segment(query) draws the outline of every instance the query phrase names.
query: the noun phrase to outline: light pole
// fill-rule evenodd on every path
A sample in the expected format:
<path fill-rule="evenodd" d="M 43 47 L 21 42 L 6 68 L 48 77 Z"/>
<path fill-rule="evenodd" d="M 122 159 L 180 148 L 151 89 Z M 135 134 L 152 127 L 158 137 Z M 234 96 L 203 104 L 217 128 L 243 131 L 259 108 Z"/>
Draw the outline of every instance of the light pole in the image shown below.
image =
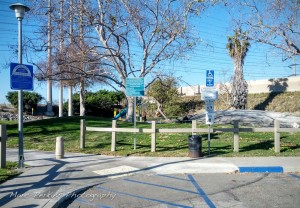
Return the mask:
<path fill-rule="evenodd" d="M 26 11 L 27 13 L 30 9 L 30 8 L 20 3 L 18 3 L 10 5 L 10 9 L 14 10 L 15 12 L 16 17 L 18 21 L 18 60 L 19 64 L 22 64 L 22 21 Z M 22 90 L 18 90 L 18 123 L 19 143 L 19 168 L 24 168 L 24 159 L 23 140 L 23 94 Z"/>

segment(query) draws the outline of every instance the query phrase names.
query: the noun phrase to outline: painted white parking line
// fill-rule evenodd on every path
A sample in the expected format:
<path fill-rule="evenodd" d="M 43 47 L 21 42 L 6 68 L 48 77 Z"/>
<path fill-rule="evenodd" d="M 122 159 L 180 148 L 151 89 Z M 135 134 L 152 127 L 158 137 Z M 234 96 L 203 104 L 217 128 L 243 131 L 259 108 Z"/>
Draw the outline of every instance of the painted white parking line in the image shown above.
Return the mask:
<path fill-rule="evenodd" d="M 127 176 L 134 174 L 134 172 L 140 170 L 137 168 L 129 166 L 123 165 L 116 167 L 107 169 L 92 171 L 95 173 L 103 176 L 107 175 L 109 179 L 110 178 L 115 178 Z"/>

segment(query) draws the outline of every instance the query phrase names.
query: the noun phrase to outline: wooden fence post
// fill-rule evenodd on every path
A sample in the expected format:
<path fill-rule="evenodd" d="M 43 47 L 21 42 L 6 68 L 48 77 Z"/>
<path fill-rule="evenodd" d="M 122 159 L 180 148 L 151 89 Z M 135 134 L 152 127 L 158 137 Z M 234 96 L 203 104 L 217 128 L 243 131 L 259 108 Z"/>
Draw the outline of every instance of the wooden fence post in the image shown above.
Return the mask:
<path fill-rule="evenodd" d="M 280 135 L 279 131 L 280 127 L 280 121 L 278 120 L 274 120 L 274 147 L 275 153 L 280 153 Z"/>
<path fill-rule="evenodd" d="M 80 147 L 81 149 L 85 148 L 85 140 L 86 128 L 86 124 L 85 119 L 81 119 L 80 122 Z"/>
<path fill-rule="evenodd" d="M 113 120 L 112 123 L 112 136 L 111 147 L 111 151 L 114 152 L 116 151 L 116 131 L 115 129 L 117 126 L 116 120 Z"/>
<path fill-rule="evenodd" d="M 195 131 L 197 127 L 197 121 L 196 120 L 192 120 L 192 135 L 196 135 Z"/>
<path fill-rule="evenodd" d="M 156 150 L 156 121 L 152 121 L 151 130 L 152 130 L 151 133 L 151 152 L 155 152 Z"/>
<path fill-rule="evenodd" d="M 0 125 L 0 168 L 6 168 L 6 142 L 7 138 L 6 131 L 6 125 Z"/>
<path fill-rule="evenodd" d="M 234 122 L 234 152 L 239 152 L 239 123 L 236 119 Z"/>

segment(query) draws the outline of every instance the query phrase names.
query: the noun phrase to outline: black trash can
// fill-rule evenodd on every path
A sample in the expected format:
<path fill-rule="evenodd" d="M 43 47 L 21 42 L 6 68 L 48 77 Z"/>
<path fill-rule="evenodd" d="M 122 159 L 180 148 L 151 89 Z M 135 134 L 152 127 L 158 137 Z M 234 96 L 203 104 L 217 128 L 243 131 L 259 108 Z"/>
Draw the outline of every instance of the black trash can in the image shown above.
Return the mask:
<path fill-rule="evenodd" d="M 189 151 L 188 156 L 192 158 L 197 158 L 202 156 L 202 137 L 198 135 L 191 135 L 188 137 L 188 141 Z"/>

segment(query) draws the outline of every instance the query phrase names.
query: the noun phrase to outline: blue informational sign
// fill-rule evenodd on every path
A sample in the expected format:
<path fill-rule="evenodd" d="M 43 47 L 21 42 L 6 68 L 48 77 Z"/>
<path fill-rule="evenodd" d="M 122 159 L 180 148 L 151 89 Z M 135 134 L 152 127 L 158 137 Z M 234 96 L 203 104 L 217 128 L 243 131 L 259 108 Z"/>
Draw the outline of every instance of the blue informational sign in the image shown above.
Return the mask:
<path fill-rule="evenodd" d="M 130 97 L 137 97 L 144 96 L 144 78 L 126 78 L 126 95 Z"/>
<path fill-rule="evenodd" d="M 32 91 L 33 89 L 33 67 L 32 65 L 28 65 L 15 63 L 11 63 L 10 66 L 10 71 L 11 89 L 14 90 L 27 90 Z"/>
<path fill-rule="evenodd" d="M 213 87 L 214 85 L 214 70 L 207 70 L 206 73 L 206 86 L 209 87 Z"/>

